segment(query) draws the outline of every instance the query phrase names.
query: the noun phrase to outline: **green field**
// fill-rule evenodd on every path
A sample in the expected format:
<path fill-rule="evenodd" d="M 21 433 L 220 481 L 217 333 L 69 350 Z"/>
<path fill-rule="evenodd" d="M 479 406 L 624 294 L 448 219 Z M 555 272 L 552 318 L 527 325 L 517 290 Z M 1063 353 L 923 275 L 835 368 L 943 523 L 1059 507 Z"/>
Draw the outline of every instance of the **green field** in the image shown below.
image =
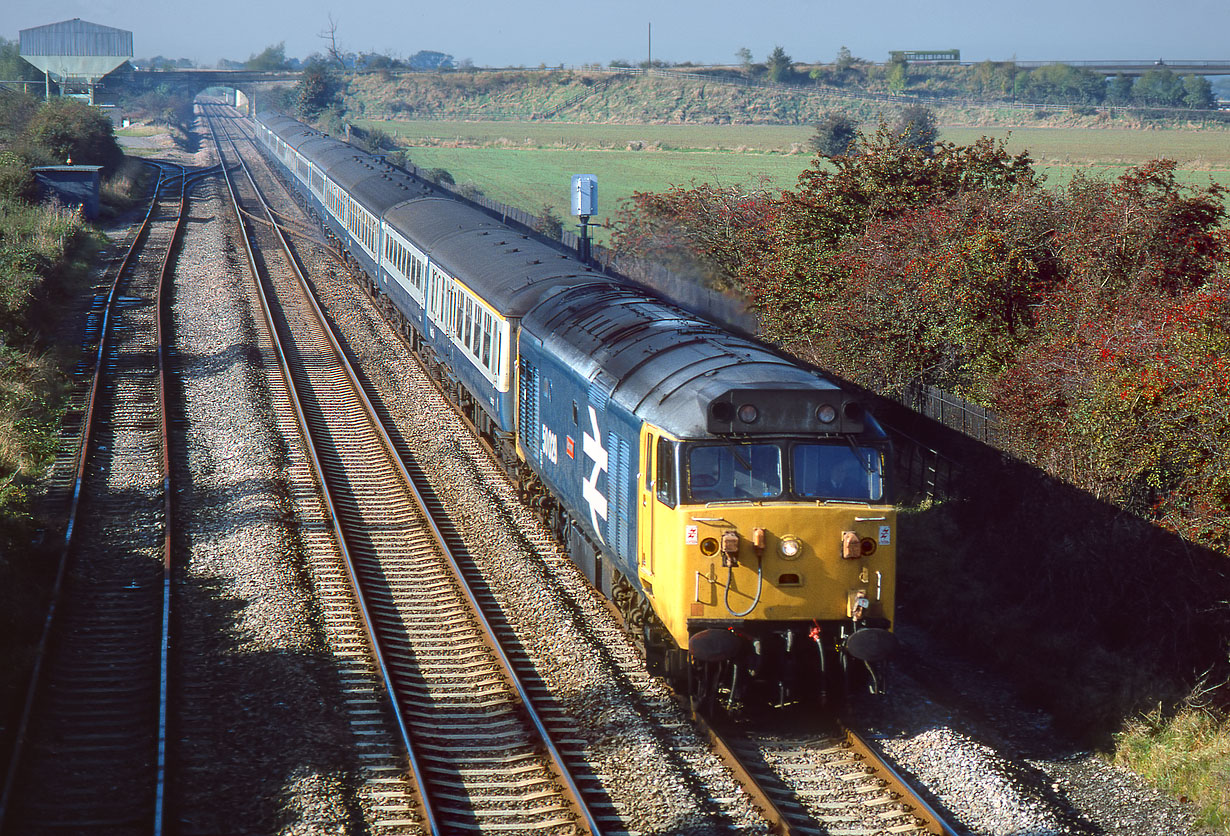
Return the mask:
<path fill-rule="evenodd" d="M 810 161 L 806 155 L 787 156 L 758 153 L 710 152 L 667 152 L 427 147 L 410 149 L 411 162 L 421 168 L 447 168 L 459 185 L 472 183 L 494 200 L 535 212 L 549 203 L 562 218 L 570 214 L 569 191 L 573 174 L 595 174 L 599 185 L 599 212 L 596 222 L 615 217 L 623 201 L 631 197 L 634 191 L 660 191 L 673 184 L 690 185 L 693 181 L 781 189 L 796 185 L 797 177 Z M 604 242 L 606 235 L 599 229 L 596 238 Z"/>
<path fill-rule="evenodd" d="M 812 130 L 805 126 L 754 125 L 727 126 L 717 125 L 587 124 L 521 121 L 466 122 L 433 120 L 409 122 L 361 120 L 360 126 L 376 128 L 405 139 L 413 145 L 492 145 L 515 148 L 534 147 L 544 148 L 561 147 L 624 149 L 631 143 L 642 143 L 645 147 L 656 146 L 662 150 L 712 150 L 776 152 L 785 153 L 804 148 Z"/>
<path fill-rule="evenodd" d="M 568 191 L 572 174 L 595 174 L 599 180 L 600 220 L 615 217 L 621 204 L 636 191 L 660 191 L 670 186 L 703 182 L 779 189 L 792 187 L 812 159 L 804 148 L 812 129 L 798 126 L 640 125 L 503 122 L 363 122 L 407 141 L 412 162 L 422 168 L 445 168 L 460 185 L 472 184 L 492 198 L 533 212 L 549 203 L 561 217 L 569 216 Z M 1007 138 L 1010 152 L 1028 151 L 1050 183 L 1063 186 L 1078 171 L 1116 176 L 1130 167 L 1161 156 L 1178 160 L 1183 182 L 1206 185 L 1210 179 L 1230 188 L 1230 134 L 1224 131 L 1033 128 L 943 128 L 942 139 L 964 145 L 985 134 Z M 598 241 L 607 238 L 600 229 Z"/>
<path fill-rule="evenodd" d="M 1041 162 L 1084 163 L 1093 162 L 1132 165 L 1161 157 L 1176 159 L 1183 167 L 1230 170 L 1230 132 L 1218 129 L 1203 131 L 1167 129 L 1133 130 L 1111 129 L 1031 128 L 942 128 L 942 139 L 959 144 L 967 144 L 983 135 L 1008 138 L 1008 148 L 1013 153 L 1027 150 L 1034 159 Z"/>
<path fill-rule="evenodd" d="M 1196 185 L 1206 185 L 1211 181 L 1230 188 L 1230 134 L 1221 130 L 1198 131 L 1186 130 L 1105 130 L 1050 128 L 1000 129 L 946 128 L 942 132 L 943 139 L 959 144 L 967 144 L 985 134 L 1008 138 L 1008 151 L 1015 154 L 1026 150 L 1036 162 L 1035 168 L 1053 185 L 1065 185 L 1077 171 L 1116 178 L 1133 166 L 1158 158 L 1175 159 L 1180 165 L 1180 182 Z"/>

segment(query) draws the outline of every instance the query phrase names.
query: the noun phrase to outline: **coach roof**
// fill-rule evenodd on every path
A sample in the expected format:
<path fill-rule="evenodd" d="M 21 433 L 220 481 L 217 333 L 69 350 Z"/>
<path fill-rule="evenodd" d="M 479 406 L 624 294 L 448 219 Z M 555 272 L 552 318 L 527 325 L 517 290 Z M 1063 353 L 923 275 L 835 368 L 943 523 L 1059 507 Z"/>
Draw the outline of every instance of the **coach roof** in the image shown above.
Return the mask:
<path fill-rule="evenodd" d="M 466 284 L 504 316 L 514 318 L 521 316 L 552 288 L 574 285 L 592 280 L 594 273 L 577 260 L 527 235 L 514 230 L 479 210 L 460 201 L 442 197 L 432 197 L 408 202 L 388 210 L 385 217 L 391 227 L 407 237 L 428 255 L 444 272 Z"/>

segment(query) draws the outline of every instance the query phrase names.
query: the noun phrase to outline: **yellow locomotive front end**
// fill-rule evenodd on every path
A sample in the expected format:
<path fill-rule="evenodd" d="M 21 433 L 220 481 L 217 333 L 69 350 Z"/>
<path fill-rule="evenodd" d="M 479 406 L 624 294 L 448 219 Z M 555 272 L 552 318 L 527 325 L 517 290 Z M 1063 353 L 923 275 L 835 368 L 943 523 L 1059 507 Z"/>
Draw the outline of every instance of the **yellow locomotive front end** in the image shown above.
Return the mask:
<path fill-rule="evenodd" d="M 722 666 L 728 681 L 721 687 L 731 700 L 750 687 L 769 686 L 769 698 L 788 703 L 854 666 L 871 674 L 871 688 L 880 689 L 876 666 L 892 654 L 896 563 L 896 513 L 888 501 L 890 448 L 881 430 L 852 402 L 834 401 L 834 432 L 802 435 L 768 430 L 719 433 L 700 439 L 679 439 L 647 425 L 641 434 L 642 478 L 639 490 L 638 575 L 643 592 L 676 645 L 688 651 L 693 663 Z M 739 405 L 736 392 L 732 420 L 754 428 L 758 415 L 754 405 Z M 726 419 L 726 410 L 718 404 L 718 419 Z"/>

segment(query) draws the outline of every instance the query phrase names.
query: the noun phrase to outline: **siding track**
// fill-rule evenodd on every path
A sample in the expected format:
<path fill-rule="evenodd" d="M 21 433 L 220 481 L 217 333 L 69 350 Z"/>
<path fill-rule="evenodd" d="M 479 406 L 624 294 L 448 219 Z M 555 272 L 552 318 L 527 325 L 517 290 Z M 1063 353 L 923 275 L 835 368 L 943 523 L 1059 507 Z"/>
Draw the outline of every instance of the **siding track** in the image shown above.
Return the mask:
<path fill-rule="evenodd" d="M 171 597 L 171 490 L 167 437 L 167 382 L 163 290 L 183 223 L 187 174 L 182 167 L 159 162 L 157 186 L 148 211 L 115 275 L 110 292 L 96 319 L 98 347 L 79 425 L 70 415 L 65 426 L 81 428 L 58 463 L 76 476 L 52 485 L 52 499 L 63 496 L 67 517 L 63 547 L 44 629 L 0 804 L 0 830 L 15 834 L 64 833 L 157 834 L 163 831 L 168 705 L 168 631 Z"/>

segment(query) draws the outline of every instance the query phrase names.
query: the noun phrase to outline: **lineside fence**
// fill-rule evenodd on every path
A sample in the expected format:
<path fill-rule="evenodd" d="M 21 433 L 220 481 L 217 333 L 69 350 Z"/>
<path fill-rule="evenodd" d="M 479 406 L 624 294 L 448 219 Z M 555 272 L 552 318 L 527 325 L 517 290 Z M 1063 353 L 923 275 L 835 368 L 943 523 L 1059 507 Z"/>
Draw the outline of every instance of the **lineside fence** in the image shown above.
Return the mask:
<path fill-rule="evenodd" d="M 949 392 L 930 385 L 918 384 L 908 384 L 900 400 L 905 406 L 947 427 L 998 449 L 1006 451 L 1010 449 L 1010 440 L 1003 424 L 992 411 Z"/>

